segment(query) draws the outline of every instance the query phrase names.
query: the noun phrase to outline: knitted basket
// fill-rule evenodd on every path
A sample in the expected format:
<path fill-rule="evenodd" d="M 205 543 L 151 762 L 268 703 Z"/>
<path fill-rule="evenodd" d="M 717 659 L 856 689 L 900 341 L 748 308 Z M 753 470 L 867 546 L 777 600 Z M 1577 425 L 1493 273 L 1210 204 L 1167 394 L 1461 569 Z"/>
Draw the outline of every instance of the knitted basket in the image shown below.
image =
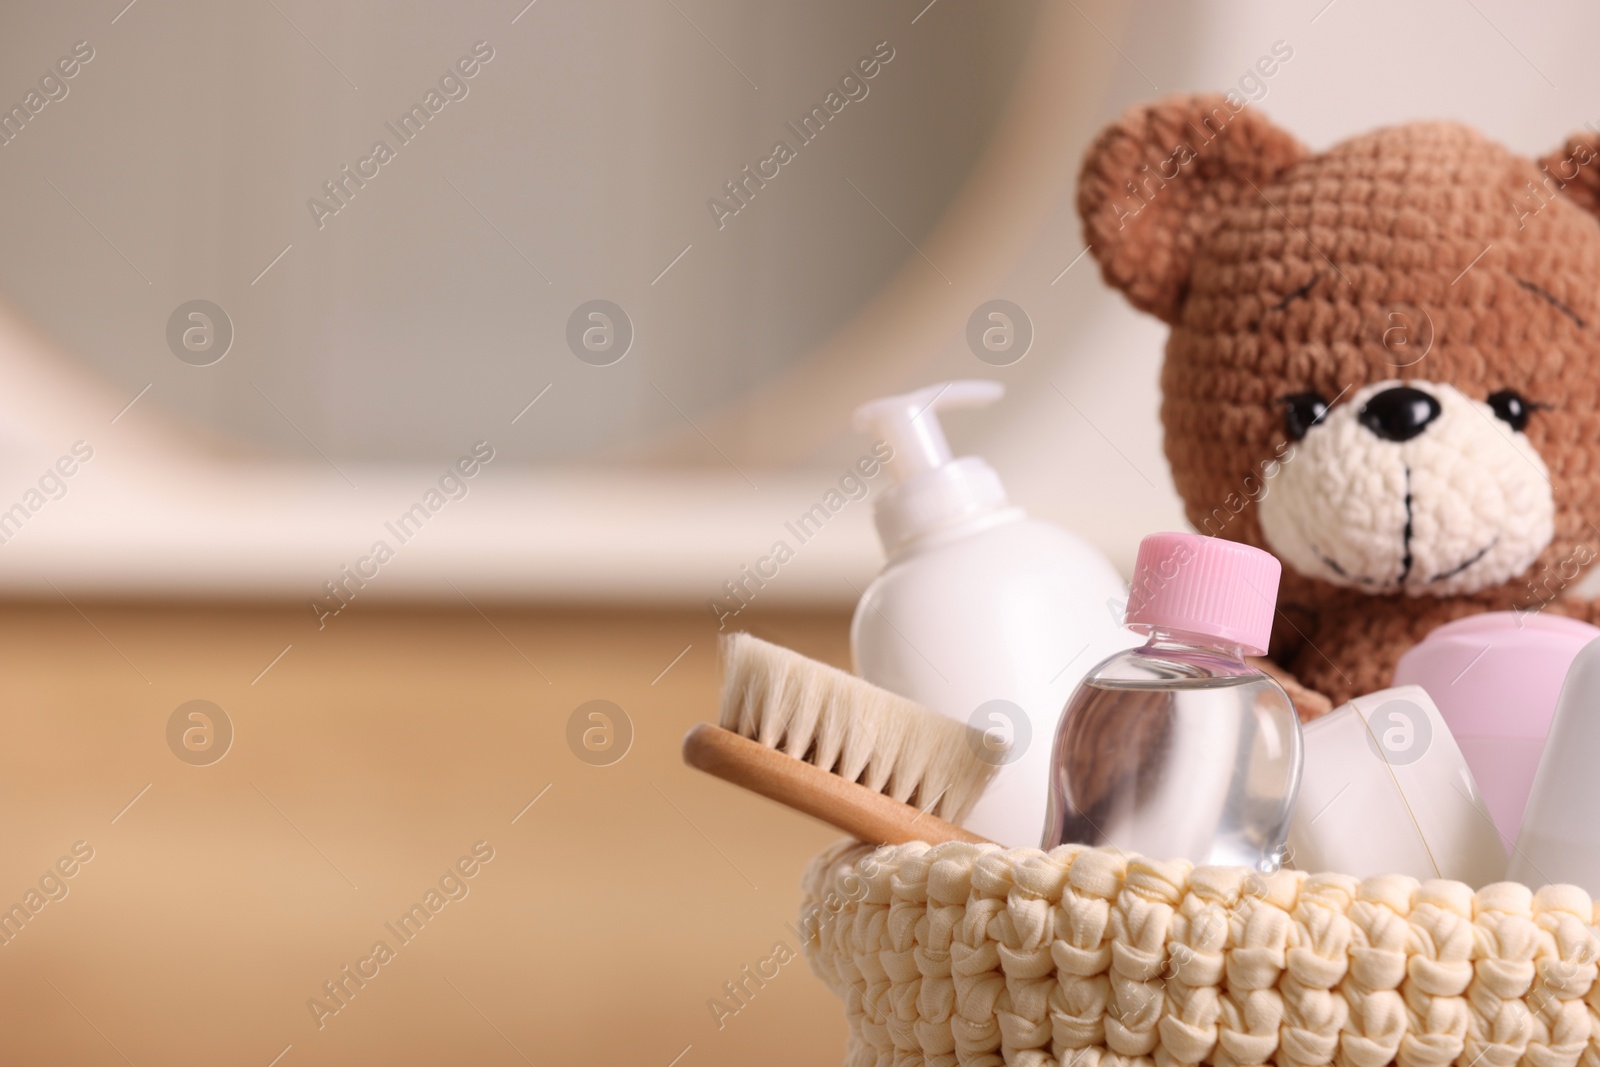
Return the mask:
<path fill-rule="evenodd" d="M 1282 1067 L 1448 1067 L 1600 1067 L 1600 987 L 1595 981 L 1600 948 L 1594 903 L 1579 887 L 1498 883 L 1476 891 L 1461 883 L 1386 876 L 1365 879 L 1290 871 L 1264 877 L 1240 868 L 1196 867 L 1074 845 L 1042 851 L 951 843 L 871 847 L 844 841 L 815 858 L 806 870 L 802 934 L 813 971 L 845 1002 L 850 1031 L 847 1065 L 984 1065 L 1093 1067 L 1278 1064 Z"/>

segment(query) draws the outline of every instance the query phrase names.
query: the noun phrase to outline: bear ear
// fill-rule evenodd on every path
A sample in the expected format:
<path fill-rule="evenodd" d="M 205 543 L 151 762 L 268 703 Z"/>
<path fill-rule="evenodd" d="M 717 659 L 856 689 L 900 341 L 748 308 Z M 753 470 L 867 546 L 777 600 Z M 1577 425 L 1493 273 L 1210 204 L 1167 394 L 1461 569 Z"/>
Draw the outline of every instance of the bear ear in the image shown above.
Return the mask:
<path fill-rule="evenodd" d="M 1547 154 L 1539 160 L 1542 169 L 1555 178 L 1562 193 L 1590 214 L 1600 216 L 1600 172 L 1600 135 L 1589 131 L 1569 137 L 1563 147 Z"/>
<path fill-rule="evenodd" d="M 1218 223 L 1223 207 L 1260 195 L 1257 190 L 1308 153 L 1300 143 L 1236 97 L 1206 94 L 1174 97 L 1133 108 L 1099 134 L 1087 152 L 1079 183 L 1078 206 L 1086 242 L 1101 265 L 1105 281 L 1122 291 L 1134 306 L 1174 324 L 1186 298 L 1195 250 Z"/>

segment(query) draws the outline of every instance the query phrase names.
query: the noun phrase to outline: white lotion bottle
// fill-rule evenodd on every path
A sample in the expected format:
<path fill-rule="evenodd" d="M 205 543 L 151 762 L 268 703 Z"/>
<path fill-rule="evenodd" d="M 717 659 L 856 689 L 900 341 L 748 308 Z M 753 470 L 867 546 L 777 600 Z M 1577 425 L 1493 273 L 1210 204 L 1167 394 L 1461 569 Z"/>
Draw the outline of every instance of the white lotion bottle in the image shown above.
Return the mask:
<path fill-rule="evenodd" d="M 962 825 L 1010 848 L 1036 846 L 1046 817 L 1052 740 L 1068 698 L 1088 671 L 1110 654 L 1143 641 L 1119 624 L 1125 585 L 1108 560 L 1081 538 L 1010 505 L 997 472 L 979 456 L 952 457 L 938 418 L 941 410 L 989 405 L 1004 395 L 1001 382 L 964 379 L 865 403 L 855 412 L 855 428 L 892 445 L 895 455 L 886 468 L 894 482 L 875 500 L 874 519 L 888 559 L 883 570 L 864 593 L 854 615 L 851 636 L 855 668 L 863 679 L 978 729 L 977 754 L 997 766 L 997 774 Z"/>

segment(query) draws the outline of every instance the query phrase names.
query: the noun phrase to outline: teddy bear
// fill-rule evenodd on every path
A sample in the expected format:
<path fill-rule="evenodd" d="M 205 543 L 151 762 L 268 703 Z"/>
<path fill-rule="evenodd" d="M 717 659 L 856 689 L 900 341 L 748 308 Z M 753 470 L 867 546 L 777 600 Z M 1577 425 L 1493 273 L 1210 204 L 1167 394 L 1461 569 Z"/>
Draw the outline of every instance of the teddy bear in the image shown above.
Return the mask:
<path fill-rule="evenodd" d="M 1087 151 L 1077 195 L 1085 239 L 1107 283 L 1170 327 L 1160 381 L 1164 449 L 1188 519 L 1198 531 L 1267 549 L 1284 565 L 1269 661 L 1306 718 L 1389 684 L 1399 657 L 1436 626 L 1474 612 L 1549 611 L 1594 621 L 1594 606 L 1573 591 L 1600 551 L 1596 515 L 1600 480 L 1600 132 L 1583 132 L 1537 161 L 1520 157 L 1465 125 L 1439 121 L 1394 125 L 1313 153 L 1238 96 L 1184 95 L 1133 108 L 1101 132 Z"/>

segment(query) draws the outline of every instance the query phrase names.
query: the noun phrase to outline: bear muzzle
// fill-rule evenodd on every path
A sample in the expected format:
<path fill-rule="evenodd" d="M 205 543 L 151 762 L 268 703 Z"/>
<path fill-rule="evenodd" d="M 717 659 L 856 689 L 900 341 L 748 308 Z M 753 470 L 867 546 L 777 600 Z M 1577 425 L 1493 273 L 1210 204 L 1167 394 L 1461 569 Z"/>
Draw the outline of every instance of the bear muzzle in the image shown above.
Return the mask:
<path fill-rule="evenodd" d="M 1285 458 L 1271 491 L 1260 500 L 1261 525 L 1269 547 L 1288 565 L 1305 576 L 1376 594 L 1449 596 L 1469 593 L 1502 583 L 1529 568 L 1553 537 L 1554 497 L 1546 466 L 1532 443 L 1488 402 L 1471 399 L 1449 384 L 1387 381 L 1367 385 L 1319 416 Z"/>

